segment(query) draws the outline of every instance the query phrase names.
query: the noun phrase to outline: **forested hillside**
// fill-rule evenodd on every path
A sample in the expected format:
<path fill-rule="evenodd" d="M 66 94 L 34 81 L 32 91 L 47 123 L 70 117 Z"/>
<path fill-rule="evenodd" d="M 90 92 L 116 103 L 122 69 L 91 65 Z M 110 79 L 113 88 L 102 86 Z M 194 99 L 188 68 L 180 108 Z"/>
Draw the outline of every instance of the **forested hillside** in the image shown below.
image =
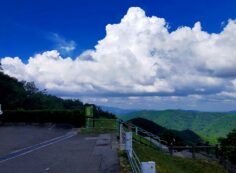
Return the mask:
<path fill-rule="evenodd" d="M 216 142 L 218 137 L 223 137 L 227 135 L 232 129 L 236 128 L 236 114 L 217 113 L 209 112 L 186 111 L 178 110 L 168 110 L 164 111 L 143 111 L 133 112 L 125 115 L 121 115 L 120 117 L 126 120 L 132 119 L 137 117 L 141 117 L 152 121 L 160 125 L 169 129 L 180 130 L 180 131 L 188 129 L 193 131 L 202 137 L 202 138 L 207 140 L 211 142 Z"/>
<path fill-rule="evenodd" d="M 17 79 L 10 77 L 2 72 L 0 72 L 0 103 L 2 106 L 3 111 L 10 110 L 21 110 L 19 111 L 26 110 L 84 110 L 84 106 L 86 105 L 79 100 L 75 100 L 69 99 L 66 100 L 58 97 L 47 94 L 46 90 L 41 91 L 37 88 L 33 82 L 18 81 Z M 114 117 L 114 115 L 110 113 L 104 111 L 95 105 L 94 106 L 94 114 L 95 116 L 99 116 Z"/>
<path fill-rule="evenodd" d="M 173 137 L 175 140 L 174 145 L 189 145 L 198 144 L 203 142 L 199 136 L 190 130 L 176 131 L 178 130 L 171 130 L 163 127 L 149 120 L 142 118 L 135 118 L 128 121 L 141 128 L 158 136 L 162 138 L 160 139 L 167 141 L 169 145 L 173 142 Z"/>

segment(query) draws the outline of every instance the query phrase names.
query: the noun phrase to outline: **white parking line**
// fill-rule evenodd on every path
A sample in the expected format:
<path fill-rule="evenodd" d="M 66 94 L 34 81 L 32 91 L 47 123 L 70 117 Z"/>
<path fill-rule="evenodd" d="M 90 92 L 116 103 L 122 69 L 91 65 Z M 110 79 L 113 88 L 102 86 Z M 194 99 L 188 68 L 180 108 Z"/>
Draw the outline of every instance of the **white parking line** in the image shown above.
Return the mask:
<path fill-rule="evenodd" d="M 70 138 L 76 135 L 76 133 L 74 132 L 70 132 L 70 133 L 54 138 L 40 143 L 38 144 L 33 145 L 19 150 L 9 154 L 3 157 L 0 157 L 0 163 L 2 163 L 9 160 L 25 155 L 34 151 L 45 147 L 56 143 Z"/>

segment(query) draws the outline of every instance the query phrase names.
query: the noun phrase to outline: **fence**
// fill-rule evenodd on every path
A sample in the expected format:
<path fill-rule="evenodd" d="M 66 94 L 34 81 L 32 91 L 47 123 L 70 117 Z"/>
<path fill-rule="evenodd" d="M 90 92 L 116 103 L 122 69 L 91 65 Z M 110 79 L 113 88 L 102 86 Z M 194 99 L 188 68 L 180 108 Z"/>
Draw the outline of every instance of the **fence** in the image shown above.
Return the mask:
<path fill-rule="evenodd" d="M 127 153 L 127 154 L 131 167 L 133 173 L 155 173 L 155 162 L 150 161 L 148 162 L 140 162 L 140 160 L 137 155 L 133 149 L 133 135 L 132 131 L 128 131 L 130 130 L 129 128 L 127 133 L 125 130 L 124 125 L 125 123 L 120 122 L 119 129 L 120 137 L 120 141 L 121 149 L 124 149 Z"/>
<path fill-rule="evenodd" d="M 168 145 L 167 141 L 163 140 L 158 136 L 143 129 L 130 123 L 120 120 L 120 123 L 122 123 L 125 129 L 126 129 L 130 131 L 134 132 L 133 139 L 135 141 L 145 145 L 153 148 L 157 148 L 163 151 L 168 151 Z"/>
<path fill-rule="evenodd" d="M 188 150 L 191 152 L 193 160 L 194 159 L 196 158 L 196 154 L 199 153 L 207 158 L 207 157 L 213 159 L 218 159 L 219 157 L 219 149 L 218 145 L 212 146 L 193 146 L 195 145 L 191 146 L 172 146 L 172 145 L 168 147 L 169 149 L 170 156 L 171 154 L 172 156 L 175 151 Z"/>
<path fill-rule="evenodd" d="M 132 145 L 134 141 L 138 142 L 153 148 L 159 149 L 165 152 L 169 152 L 171 156 L 180 151 L 189 151 L 189 155 L 193 158 L 197 158 L 201 155 L 208 159 L 219 160 L 221 161 L 222 165 L 224 165 L 230 172 L 235 173 L 235 165 L 233 165 L 229 162 L 224 160 L 222 161 L 219 155 L 219 149 L 218 145 L 213 146 L 209 145 L 203 146 L 172 146 L 174 145 L 169 146 L 167 142 L 163 140 L 158 136 L 151 133 L 145 130 L 130 123 L 117 119 L 94 119 L 88 118 L 86 125 L 87 129 L 92 129 L 100 132 L 106 130 L 110 131 L 113 130 L 114 132 L 118 130 L 119 135 L 120 139 L 120 148 L 126 151 L 131 167 L 133 173 L 155 173 L 155 162 L 141 162 L 134 150 Z"/>

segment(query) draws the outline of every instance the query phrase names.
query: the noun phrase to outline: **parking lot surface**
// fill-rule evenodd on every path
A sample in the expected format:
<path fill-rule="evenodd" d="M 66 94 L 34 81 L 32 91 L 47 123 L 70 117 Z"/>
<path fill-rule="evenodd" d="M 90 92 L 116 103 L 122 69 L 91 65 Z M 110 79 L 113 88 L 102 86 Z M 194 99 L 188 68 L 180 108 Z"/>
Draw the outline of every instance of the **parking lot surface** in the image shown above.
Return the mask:
<path fill-rule="evenodd" d="M 51 126 L 40 127 L 38 126 L 0 126 L 0 137 L 1 141 L 0 146 L 0 173 L 33 173 L 31 172 L 39 173 L 44 172 L 67 173 L 119 173 L 119 166 L 118 162 L 116 136 L 113 134 L 108 134 L 90 135 L 78 134 L 71 129 L 59 128 Z"/>

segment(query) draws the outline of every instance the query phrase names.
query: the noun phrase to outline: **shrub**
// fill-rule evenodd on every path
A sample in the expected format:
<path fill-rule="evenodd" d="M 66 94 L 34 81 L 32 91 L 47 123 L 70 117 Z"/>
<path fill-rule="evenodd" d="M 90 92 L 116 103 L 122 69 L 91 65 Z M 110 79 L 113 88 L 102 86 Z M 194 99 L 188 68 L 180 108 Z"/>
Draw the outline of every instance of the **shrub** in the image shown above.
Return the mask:
<path fill-rule="evenodd" d="M 223 138 L 219 139 L 221 147 L 220 153 L 221 151 L 222 156 L 230 161 L 234 164 L 236 164 L 236 130 L 231 130 L 233 131 L 229 133 L 226 138 Z"/>
<path fill-rule="evenodd" d="M 15 111 L 4 111 L 4 114 L 0 117 L 0 121 L 4 122 L 21 123 L 19 122 L 30 123 L 63 123 L 70 124 L 76 127 L 80 127 L 85 126 L 85 117 L 83 113 L 83 111 L 79 110 L 32 110 L 28 111 L 24 110 L 17 110 Z"/>

